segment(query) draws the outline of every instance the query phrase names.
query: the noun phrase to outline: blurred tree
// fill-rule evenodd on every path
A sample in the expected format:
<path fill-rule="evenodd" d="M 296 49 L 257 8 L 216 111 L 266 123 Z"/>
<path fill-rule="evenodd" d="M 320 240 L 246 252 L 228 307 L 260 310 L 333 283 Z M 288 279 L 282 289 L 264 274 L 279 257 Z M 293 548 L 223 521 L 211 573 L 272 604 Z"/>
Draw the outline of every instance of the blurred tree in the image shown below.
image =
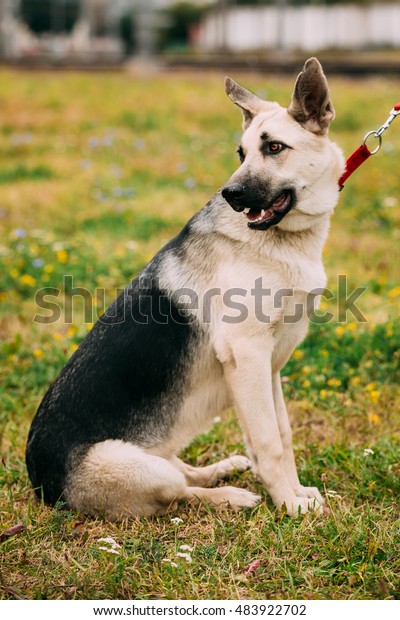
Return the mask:
<path fill-rule="evenodd" d="M 80 4 L 80 0 L 21 0 L 20 5 L 20 13 L 22 18 L 27 24 L 32 31 L 39 34 L 45 32 L 70 32 L 79 16 Z"/>
<path fill-rule="evenodd" d="M 166 25 L 162 28 L 160 44 L 163 49 L 170 47 L 186 47 L 190 41 L 190 33 L 192 28 L 199 23 L 200 19 L 207 9 L 207 7 L 194 4 L 188 1 L 178 2 L 164 12 L 165 20 Z"/>
<path fill-rule="evenodd" d="M 120 19 L 120 33 L 124 43 L 126 53 L 129 54 L 133 53 L 136 49 L 137 44 L 135 35 L 136 27 L 134 17 L 131 12 L 127 12 L 122 15 Z"/>

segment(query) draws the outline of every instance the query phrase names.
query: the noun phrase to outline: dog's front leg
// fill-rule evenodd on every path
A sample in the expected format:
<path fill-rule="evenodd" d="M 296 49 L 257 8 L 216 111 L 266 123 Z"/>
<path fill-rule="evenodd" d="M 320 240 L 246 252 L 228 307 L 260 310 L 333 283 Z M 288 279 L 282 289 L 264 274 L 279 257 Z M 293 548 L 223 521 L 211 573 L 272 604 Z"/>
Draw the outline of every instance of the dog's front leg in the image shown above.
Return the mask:
<path fill-rule="evenodd" d="M 234 347 L 225 343 L 223 354 L 219 356 L 224 368 L 224 373 L 232 394 L 237 415 L 245 436 L 254 470 L 271 496 L 275 505 L 280 509 L 284 504 L 290 516 L 306 512 L 311 509 L 320 507 L 320 503 L 314 498 L 310 499 L 296 494 L 289 479 L 285 462 L 284 450 L 274 400 L 271 360 L 271 355 L 257 347 L 258 342 L 242 341 L 235 340 Z"/>
<path fill-rule="evenodd" d="M 300 482 L 295 462 L 292 441 L 292 432 L 282 389 L 280 374 L 277 372 L 272 374 L 273 397 L 279 430 L 282 443 L 282 466 L 287 476 L 296 496 L 311 498 L 315 498 L 321 506 L 324 502 L 319 490 L 315 487 L 304 487 Z"/>

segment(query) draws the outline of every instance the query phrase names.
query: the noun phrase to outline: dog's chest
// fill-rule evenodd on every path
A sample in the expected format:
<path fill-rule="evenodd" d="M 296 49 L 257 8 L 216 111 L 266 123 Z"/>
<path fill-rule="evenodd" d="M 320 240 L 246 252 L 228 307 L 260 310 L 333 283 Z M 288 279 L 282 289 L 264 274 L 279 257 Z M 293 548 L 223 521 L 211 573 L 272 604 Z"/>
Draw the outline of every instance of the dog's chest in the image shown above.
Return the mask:
<path fill-rule="evenodd" d="M 273 371 L 279 371 L 288 360 L 293 351 L 306 336 L 309 321 L 319 304 L 319 299 L 326 282 L 325 272 L 321 263 L 310 266 L 299 260 L 299 265 L 293 266 L 284 263 L 272 262 L 264 267 L 250 262 L 237 264 L 225 264 L 219 273 L 218 283 L 221 293 L 216 302 L 215 312 L 216 320 L 213 327 L 217 333 L 216 338 L 228 343 L 240 338 L 250 339 L 257 346 L 268 348 L 272 354 Z"/>
<path fill-rule="evenodd" d="M 309 317 L 318 304 L 319 297 L 322 293 L 326 284 L 326 277 L 322 263 L 310 263 L 300 259 L 294 264 L 271 261 L 263 265 L 248 261 L 239 262 L 235 261 L 226 261 L 219 270 L 215 283 L 219 292 L 217 303 L 219 307 L 219 319 L 225 323 L 255 322 L 266 325 L 296 325 L 304 318 Z"/>

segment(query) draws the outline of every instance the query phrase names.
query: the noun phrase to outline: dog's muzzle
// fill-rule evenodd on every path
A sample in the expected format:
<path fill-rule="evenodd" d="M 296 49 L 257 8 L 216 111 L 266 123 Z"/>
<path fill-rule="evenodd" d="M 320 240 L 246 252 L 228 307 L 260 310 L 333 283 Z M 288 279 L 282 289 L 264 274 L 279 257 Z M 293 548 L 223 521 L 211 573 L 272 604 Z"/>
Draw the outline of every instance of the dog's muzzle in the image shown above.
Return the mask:
<path fill-rule="evenodd" d="M 289 188 L 284 188 L 276 193 L 268 200 L 257 191 L 251 191 L 243 185 L 239 183 L 233 183 L 224 187 L 221 192 L 222 196 L 236 212 L 244 212 L 247 219 L 249 228 L 260 230 L 266 230 L 272 226 L 278 224 L 293 207 L 295 203 L 295 193 L 293 189 Z"/>

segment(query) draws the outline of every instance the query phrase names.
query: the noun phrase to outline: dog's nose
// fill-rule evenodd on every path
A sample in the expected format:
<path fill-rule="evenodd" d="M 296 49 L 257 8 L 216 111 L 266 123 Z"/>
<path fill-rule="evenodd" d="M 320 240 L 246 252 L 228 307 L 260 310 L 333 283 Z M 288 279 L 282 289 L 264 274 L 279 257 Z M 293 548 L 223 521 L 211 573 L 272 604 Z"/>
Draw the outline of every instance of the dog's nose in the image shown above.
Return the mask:
<path fill-rule="evenodd" d="M 236 210 L 243 210 L 243 206 L 236 204 L 244 195 L 244 186 L 239 183 L 233 183 L 233 184 L 226 186 L 222 189 L 222 195 L 225 200 Z"/>

